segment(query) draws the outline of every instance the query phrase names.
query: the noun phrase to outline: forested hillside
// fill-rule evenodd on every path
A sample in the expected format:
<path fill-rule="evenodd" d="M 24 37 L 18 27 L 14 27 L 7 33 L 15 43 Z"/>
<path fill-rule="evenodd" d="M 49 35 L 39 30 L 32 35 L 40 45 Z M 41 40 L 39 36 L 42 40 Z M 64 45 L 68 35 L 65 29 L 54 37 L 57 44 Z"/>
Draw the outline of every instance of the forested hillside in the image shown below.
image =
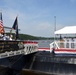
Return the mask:
<path fill-rule="evenodd" d="M 49 38 L 51 37 L 42 37 L 34 36 L 26 34 L 19 34 L 19 39 L 24 40 L 44 40 L 53 39 L 53 37 Z M 10 33 L 5 33 L 8 35 L 10 35 Z M 15 36 L 14 33 L 13 35 L 12 33 L 14 39 Z"/>
<path fill-rule="evenodd" d="M 19 38 L 23 40 L 43 40 L 50 39 L 54 39 L 52 38 L 46 37 L 42 37 L 34 36 L 26 34 L 19 34 Z"/>

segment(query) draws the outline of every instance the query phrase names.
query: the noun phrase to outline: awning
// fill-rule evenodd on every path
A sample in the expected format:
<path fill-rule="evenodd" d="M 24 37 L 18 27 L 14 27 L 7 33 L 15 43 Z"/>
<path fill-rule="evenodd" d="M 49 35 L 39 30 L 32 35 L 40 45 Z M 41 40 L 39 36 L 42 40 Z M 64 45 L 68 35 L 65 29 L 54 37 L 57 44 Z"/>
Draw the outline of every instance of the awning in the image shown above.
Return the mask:
<path fill-rule="evenodd" d="M 67 26 L 59 30 L 55 31 L 55 34 L 76 34 L 76 26 Z"/>

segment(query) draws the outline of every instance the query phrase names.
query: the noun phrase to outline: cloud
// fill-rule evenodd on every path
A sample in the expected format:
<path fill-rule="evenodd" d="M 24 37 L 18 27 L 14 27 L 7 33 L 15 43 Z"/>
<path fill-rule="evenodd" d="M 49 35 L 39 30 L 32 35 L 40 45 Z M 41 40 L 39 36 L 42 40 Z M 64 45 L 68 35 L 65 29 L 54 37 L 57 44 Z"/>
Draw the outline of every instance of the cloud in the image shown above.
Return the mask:
<path fill-rule="evenodd" d="M 5 22 L 4 23 L 5 23 L 5 26 L 9 26 L 9 27 L 12 27 L 13 24 L 16 16 L 19 15 L 18 19 L 19 29 L 21 29 L 20 33 L 24 33 L 24 34 L 30 34 L 30 35 L 34 35 L 34 36 L 42 36 L 43 37 L 44 36 L 44 37 L 54 36 L 54 25 L 53 24 L 50 24 L 50 22 L 46 20 L 43 20 L 43 21 L 42 20 L 41 21 L 37 19 L 41 19 L 38 16 L 40 16 L 41 14 L 39 14 L 36 16 L 36 15 L 31 16 L 30 15 L 28 16 L 28 15 L 26 15 L 26 13 L 24 14 L 25 13 L 19 12 L 17 9 L 16 11 L 12 10 L 12 9 L 9 9 L 9 10 L 4 10 L 3 12 L 4 12 L 3 14 L 5 14 L 3 15 L 5 19 L 4 20 Z M 58 24 L 57 28 L 59 29 L 60 28 L 64 25 Z M 5 13 L 5 12 L 7 12 Z"/>
<path fill-rule="evenodd" d="M 26 33 L 33 34 L 35 36 L 42 36 L 46 37 L 53 36 L 53 32 L 54 34 L 53 29 L 52 23 L 51 25 L 49 22 L 42 22 L 40 23 L 33 23 L 32 25 L 28 26 L 27 27 Z"/>
<path fill-rule="evenodd" d="M 43 22 L 45 23 L 39 23 L 37 26 L 37 30 L 47 30 L 50 26 L 51 25 L 47 22 Z"/>
<path fill-rule="evenodd" d="M 64 2 L 62 1 L 64 0 L 21 0 L 23 1 L 17 0 L 1 0 L 0 4 L 0 8 L 2 9 L 3 16 L 3 20 L 4 26 L 12 27 L 12 26 L 17 15 L 18 15 L 18 19 L 19 29 L 21 29 L 20 33 L 21 31 L 21 33 L 33 35 L 38 36 L 45 36 L 43 37 L 49 36 L 53 36 L 54 34 L 54 15 L 58 16 L 58 19 L 56 20 L 61 21 L 59 22 L 63 24 L 56 24 L 56 28 L 57 30 L 65 26 L 66 25 L 66 22 L 68 22 L 67 19 L 67 18 L 65 14 L 67 14 L 70 13 L 68 12 L 69 10 L 69 6 L 67 10 L 66 9 L 67 8 L 63 8 L 64 6 L 63 6 L 66 1 Z M 70 2 L 74 3 L 76 1 L 74 0 L 70 0 Z M 65 6 L 68 5 L 68 3 L 66 3 Z M 75 13 L 73 11 L 73 14 L 70 12 L 72 15 Z M 72 21 L 74 19 L 70 17 Z M 69 21 L 69 17 L 68 15 L 68 19 Z M 63 3 L 64 4 L 61 4 L 59 3 Z M 65 13 L 65 9 L 66 11 L 66 13 Z M 70 23 L 67 23 L 67 25 L 68 24 Z M 63 16 L 65 15 L 65 17 Z M 59 18 L 60 16 L 60 20 Z M 63 25 L 64 23 L 65 25 Z M 71 12 L 71 9 L 70 10 Z"/>
<path fill-rule="evenodd" d="M 25 15 L 24 13 L 20 12 L 17 10 L 8 9 L 4 9 L 2 10 L 3 18 L 3 22 L 4 22 L 6 26 L 11 27 L 11 24 L 12 26 L 16 17 L 17 15 L 18 17 L 18 21 L 20 24 L 24 21 L 26 16 Z"/>
<path fill-rule="evenodd" d="M 70 0 L 71 4 L 72 3 L 76 2 L 76 0 Z"/>

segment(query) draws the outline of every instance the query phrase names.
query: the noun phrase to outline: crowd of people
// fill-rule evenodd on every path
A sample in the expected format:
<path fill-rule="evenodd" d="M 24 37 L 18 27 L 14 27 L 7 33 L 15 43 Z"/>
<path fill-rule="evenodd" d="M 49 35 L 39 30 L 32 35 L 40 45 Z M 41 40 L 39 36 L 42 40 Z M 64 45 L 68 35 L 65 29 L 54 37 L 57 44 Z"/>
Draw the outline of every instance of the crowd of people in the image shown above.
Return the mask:
<path fill-rule="evenodd" d="M 6 35 L 6 33 L 2 34 L 0 34 L 0 40 L 13 40 L 12 37 L 13 39 L 13 35 L 8 35 L 10 36 Z"/>

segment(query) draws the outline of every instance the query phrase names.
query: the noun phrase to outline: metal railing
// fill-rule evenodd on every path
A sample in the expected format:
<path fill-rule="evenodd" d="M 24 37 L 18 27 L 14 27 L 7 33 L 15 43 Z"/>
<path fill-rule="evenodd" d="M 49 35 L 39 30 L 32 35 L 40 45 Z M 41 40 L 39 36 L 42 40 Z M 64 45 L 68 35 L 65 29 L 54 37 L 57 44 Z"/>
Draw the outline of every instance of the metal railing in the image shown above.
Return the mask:
<path fill-rule="evenodd" d="M 65 48 L 76 49 L 76 42 L 74 41 L 55 41 L 50 44 L 50 48 Z"/>

